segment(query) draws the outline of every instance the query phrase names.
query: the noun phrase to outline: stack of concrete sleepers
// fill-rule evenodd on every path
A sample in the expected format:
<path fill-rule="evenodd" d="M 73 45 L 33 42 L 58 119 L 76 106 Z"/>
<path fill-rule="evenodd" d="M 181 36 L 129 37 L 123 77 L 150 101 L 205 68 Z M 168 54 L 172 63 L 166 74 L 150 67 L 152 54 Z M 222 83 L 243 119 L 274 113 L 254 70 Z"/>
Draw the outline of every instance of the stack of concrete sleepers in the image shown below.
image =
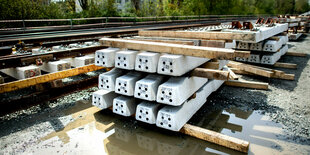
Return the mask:
<path fill-rule="evenodd" d="M 305 21 L 302 21 L 302 19 L 297 17 L 298 16 L 285 16 L 287 17 L 282 17 L 278 18 L 278 22 L 281 23 L 287 23 L 288 25 L 288 30 L 289 28 L 288 33 L 289 31 L 288 36 L 289 40 L 298 40 L 302 34 L 300 31 L 304 31 L 301 29 L 304 28 L 306 23 Z"/>
<path fill-rule="evenodd" d="M 179 131 L 186 123 L 199 109 L 206 101 L 208 96 L 222 85 L 224 81 L 220 80 L 213 80 L 205 78 L 192 76 L 186 73 L 209 61 L 211 59 L 199 57 L 161 53 L 142 51 L 114 48 L 108 48 L 96 51 L 95 59 L 96 65 L 106 67 L 115 67 L 108 72 L 104 73 L 99 76 L 98 86 L 100 90 L 93 93 L 92 102 L 93 105 L 102 109 L 112 108 L 114 113 L 124 116 L 131 116 L 135 114 L 135 118 L 140 121 L 150 124 L 155 124 L 159 127 L 174 131 Z"/>
<path fill-rule="evenodd" d="M 273 35 L 274 36 L 267 37 L 263 40 L 258 42 L 244 41 L 237 41 L 237 45 L 236 49 L 241 50 L 251 51 L 251 54 L 249 58 L 244 58 L 236 57 L 236 60 L 239 61 L 262 64 L 274 65 L 280 58 L 283 55 L 288 51 L 288 46 L 287 44 L 288 40 L 288 36 L 286 33 L 282 33 L 287 30 L 287 25 L 286 28 L 279 28 L 275 27 L 274 30 L 278 32 Z M 245 30 L 241 30 L 239 31 L 243 31 Z M 281 29 L 279 30 L 276 29 Z"/>

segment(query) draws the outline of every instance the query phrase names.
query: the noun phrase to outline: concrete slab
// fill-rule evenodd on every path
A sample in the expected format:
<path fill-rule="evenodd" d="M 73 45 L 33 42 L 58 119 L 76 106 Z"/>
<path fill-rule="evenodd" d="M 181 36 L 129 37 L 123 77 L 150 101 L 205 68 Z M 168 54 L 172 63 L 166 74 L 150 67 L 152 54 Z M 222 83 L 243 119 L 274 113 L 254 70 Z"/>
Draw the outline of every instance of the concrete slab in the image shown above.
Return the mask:
<path fill-rule="evenodd" d="M 153 102 L 145 101 L 143 101 L 139 104 L 138 105 L 136 111 L 136 116 L 135 114 L 136 120 L 137 120 L 150 124 L 154 124 L 156 123 L 156 119 L 158 111 L 161 106 L 160 104 Z"/>
<path fill-rule="evenodd" d="M 164 79 L 164 76 L 152 74 L 151 74 L 136 82 L 135 87 L 134 95 L 136 99 L 137 98 L 150 101 L 156 101 L 156 98 L 159 85 L 163 83 Z"/>
<path fill-rule="evenodd" d="M 299 39 L 299 37 L 303 34 L 301 33 L 294 34 L 290 33 L 288 35 L 289 40 L 291 40 L 295 41 Z"/>
<path fill-rule="evenodd" d="M 115 98 L 114 97 L 113 104 L 113 112 L 120 115 L 125 116 L 130 116 L 134 114 L 135 114 L 137 105 L 134 98 L 133 97 L 119 96 Z"/>
<path fill-rule="evenodd" d="M 283 55 L 288 51 L 288 45 L 284 45 L 280 50 L 279 52 L 274 53 L 270 55 L 263 55 L 261 60 L 261 64 L 263 64 L 274 65 L 281 57 Z"/>
<path fill-rule="evenodd" d="M 34 65 L 29 65 L 31 66 L 18 67 L 14 68 L 10 68 L 2 69 L 1 72 L 17 79 L 22 79 L 29 78 L 41 75 L 41 71 L 39 67 Z"/>
<path fill-rule="evenodd" d="M 263 42 L 255 43 L 251 43 L 250 48 L 251 51 L 262 51 L 263 50 L 263 46 L 264 42 L 262 41 Z"/>
<path fill-rule="evenodd" d="M 140 71 L 152 73 L 156 73 L 157 71 L 158 62 L 160 54 L 158 53 L 147 52 L 144 52 L 137 54 L 135 62 L 135 70 Z"/>
<path fill-rule="evenodd" d="M 241 33 L 248 34 L 252 34 L 254 35 L 252 39 L 250 40 L 244 40 L 240 39 L 235 41 L 239 41 L 251 43 L 257 43 L 264 40 L 269 38 L 273 36 L 283 32 L 287 30 L 288 29 L 288 25 L 287 23 L 283 23 L 281 24 L 276 24 L 274 25 L 276 26 L 270 27 L 263 25 L 258 25 L 260 26 L 255 25 L 255 28 L 259 30 L 256 31 L 246 30 L 226 29 L 221 30 L 224 32 Z"/>
<path fill-rule="evenodd" d="M 248 62 L 255 63 L 261 63 L 261 61 L 260 54 L 250 54 L 250 56 L 247 60 Z"/>
<path fill-rule="evenodd" d="M 69 58 L 63 59 L 61 60 L 66 61 L 70 63 L 72 67 L 80 67 L 92 64 L 94 64 L 95 60 L 95 55 L 93 54 L 88 54 L 90 55 L 80 56 L 82 57 Z"/>
<path fill-rule="evenodd" d="M 247 62 L 248 60 L 248 58 L 236 57 L 235 59 L 236 61 Z"/>
<path fill-rule="evenodd" d="M 118 77 L 123 75 L 124 73 L 124 71 L 120 69 L 115 68 L 107 72 L 100 74 L 98 80 L 98 88 L 101 89 L 107 90 L 110 91 L 114 91 L 115 89 L 116 78 L 118 78 Z"/>
<path fill-rule="evenodd" d="M 237 49 L 244 50 L 249 50 L 250 48 L 250 43 L 242 42 L 238 42 Z"/>
<path fill-rule="evenodd" d="M 277 40 L 267 40 L 264 45 L 263 50 L 263 51 L 270 52 L 277 52 L 282 46 L 282 42 L 281 40 L 275 41 Z"/>
<path fill-rule="evenodd" d="M 211 80 L 203 86 L 196 92 L 196 96 L 183 104 L 180 106 L 166 106 L 159 110 L 157 117 L 156 124 L 156 126 L 170 130 L 175 131 L 179 131 L 184 125 L 199 109 L 206 101 L 208 96 L 214 91 L 218 89 L 220 85 L 222 85 L 224 81 L 215 80 Z"/>
<path fill-rule="evenodd" d="M 289 42 L 288 35 L 281 35 L 277 36 L 277 37 L 281 38 L 279 39 L 282 45 L 282 46 L 286 44 L 287 44 L 288 40 Z"/>
<path fill-rule="evenodd" d="M 132 70 L 135 68 L 135 64 L 136 56 L 138 53 L 138 51 L 130 50 L 122 50 L 124 51 L 120 51 L 116 52 L 115 59 L 115 67 L 123 69 Z"/>
<path fill-rule="evenodd" d="M 112 107 L 114 98 L 118 97 L 119 95 L 114 93 L 113 91 L 101 90 L 97 90 L 99 91 L 93 92 L 92 99 L 92 105 L 93 105 L 101 109 L 106 109 Z"/>
<path fill-rule="evenodd" d="M 108 49 L 97 50 L 95 56 L 95 64 L 96 66 L 109 67 L 114 67 L 115 63 L 115 56 L 116 52 L 120 50 L 119 48 L 106 48 Z"/>
<path fill-rule="evenodd" d="M 209 80 L 205 78 L 196 77 L 192 76 L 193 77 L 172 77 L 166 82 L 162 84 L 158 87 L 157 97 L 156 101 L 160 103 L 166 104 L 174 106 L 179 106 L 181 105 L 191 96 Z"/>
<path fill-rule="evenodd" d="M 56 72 L 66 70 L 71 68 L 71 64 L 67 61 L 59 60 L 60 61 L 55 61 L 45 62 L 40 66 L 39 66 L 41 70 L 45 71 L 46 72 L 51 72 L 49 73 Z"/>
<path fill-rule="evenodd" d="M 144 77 L 143 76 L 142 73 L 132 71 L 134 72 L 130 72 L 125 75 L 121 76 L 117 78 L 116 77 L 115 87 L 115 91 L 116 93 L 128 96 L 134 96 L 135 85 L 137 81 Z"/>
<path fill-rule="evenodd" d="M 210 59 L 205 58 L 201 58 L 189 56 L 165 54 L 167 55 L 164 55 L 160 56 L 157 70 L 158 74 L 161 74 L 175 76 L 181 76 L 191 70 L 197 67 L 210 60 Z"/>

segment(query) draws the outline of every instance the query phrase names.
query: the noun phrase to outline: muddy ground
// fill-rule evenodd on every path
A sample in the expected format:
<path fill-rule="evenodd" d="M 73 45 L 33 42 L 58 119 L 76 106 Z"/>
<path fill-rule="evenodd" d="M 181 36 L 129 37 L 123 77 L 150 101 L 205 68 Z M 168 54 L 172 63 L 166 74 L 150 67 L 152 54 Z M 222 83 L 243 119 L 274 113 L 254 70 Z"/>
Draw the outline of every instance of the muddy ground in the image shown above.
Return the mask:
<path fill-rule="evenodd" d="M 0 154 L 122 154 L 126 153 L 135 154 L 205 154 L 209 153 L 220 154 L 242 154 L 234 151 L 187 136 L 177 133 L 167 131 L 136 121 L 132 118 L 125 118 L 115 115 L 108 110 L 103 111 L 91 106 L 90 94 L 98 88 L 92 88 L 87 90 L 81 91 L 44 104 L 1 117 L 0 126 Z M 215 93 L 210 96 L 207 102 L 192 119 L 189 123 L 235 137 L 249 141 L 250 145 L 249 154 L 310 154 L 310 60 L 310 36 L 306 36 L 297 42 L 289 42 L 290 51 L 308 53 L 307 57 L 285 56 L 279 61 L 298 64 L 298 69 L 289 69 L 275 68 L 295 75 L 295 81 L 242 76 L 245 79 L 270 83 L 269 91 L 238 88 L 223 86 Z"/>

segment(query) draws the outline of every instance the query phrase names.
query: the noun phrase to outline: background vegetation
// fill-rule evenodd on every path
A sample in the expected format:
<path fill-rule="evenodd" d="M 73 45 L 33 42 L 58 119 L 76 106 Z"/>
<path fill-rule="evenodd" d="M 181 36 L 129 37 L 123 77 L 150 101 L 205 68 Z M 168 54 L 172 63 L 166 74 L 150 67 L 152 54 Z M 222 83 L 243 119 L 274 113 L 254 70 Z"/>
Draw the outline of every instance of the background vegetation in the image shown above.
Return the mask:
<path fill-rule="evenodd" d="M 125 11 L 118 11 L 114 0 L 77 0 L 81 3 L 82 12 L 76 12 L 76 4 L 75 0 L 65 0 L 58 2 L 50 2 L 50 0 L 0 0 L 0 19 L 41 19 L 82 18 L 93 17 L 116 16 L 167 16 L 190 15 L 208 15 L 231 14 L 240 14 L 244 15 L 257 14 L 300 14 L 309 11 L 309 7 L 308 0 L 145 0 L 139 4 L 140 0 L 129 0 L 125 6 Z"/>

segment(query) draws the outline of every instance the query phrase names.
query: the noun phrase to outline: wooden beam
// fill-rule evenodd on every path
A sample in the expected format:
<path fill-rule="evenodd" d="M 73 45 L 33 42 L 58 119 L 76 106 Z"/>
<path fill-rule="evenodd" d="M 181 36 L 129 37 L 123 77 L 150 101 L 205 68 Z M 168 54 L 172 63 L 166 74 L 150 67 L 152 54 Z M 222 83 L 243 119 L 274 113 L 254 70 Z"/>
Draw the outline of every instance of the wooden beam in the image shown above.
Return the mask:
<path fill-rule="evenodd" d="M 270 78 L 274 73 L 272 71 L 264 70 L 255 66 L 241 63 L 239 62 L 230 61 L 227 66 L 239 69 L 240 70 L 241 70 L 258 75 Z"/>
<path fill-rule="evenodd" d="M 296 52 L 286 52 L 286 54 L 284 55 L 291 56 L 304 57 L 308 56 L 307 55 L 306 53 Z"/>
<path fill-rule="evenodd" d="M 127 39 L 130 40 L 144 41 L 157 42 L 165 43 L 176 44 L 186 45 L 190 45 L 194 46 L 194 42 L 193 41 L 189 41 L 175 40 L 158 40 L 144 39 L 138 39 L 134 38 L 136 39 Z"/>
<path fill-rule="evenodd" d="M 230 59 L 228 60 L 235 58 L 236 56 L 241 57 L 248 57 L 250 56 L 250 52 L 244 51 L 239 51 L 231 49 L 218 48 L 204 47 L 197 46 L 183 45 L 164 43 L 153 42 L 143 41 L 127 40 L 123 39 L 103 38 L 99 40 L 102 45 L 104 46 L 122 48 L 137 50 L 149 51 L 163 53 L 174 54 L 190 56 L 200 57 L 212 59 L 214 58 L 223 59 Z"/>
<path fill-rule="evenodd" d="M 190 74 L 192 76 L 202 77 L 210 79 L 225 80 L 225 81 L 229 79 L 230 75 L 229 77 L 229 72 L 227 71 L 216 70 L 212 69 L 201 68 L 197 68 L 193 70 Z"/>
<path fill-rule="evenodd" d="M 103 67 L 99 67 L 94 65 L 87 65 L 89 66 L 85 66 L 72 69 L 58 72 L 47 74 L 30 78 L 16 81 L 11 82 L 2 84 L 0 84 L 0 93 L 8 92 L 36 85 L 37 84 L 48 82 L 59 79 L 61 79 L 77 75 L 85 73 L 102 69 L 104 69 Z"/>
<path fill-rule="evenodd" d="M 213 131 L 188 124 L 185 124 L 180 131 L 181 133 L 207 141 L 213 143 L 235 150 L 246 153 L 248 152 L 250 142 L 246 141 L 236 138 L 232 137 Z"/>
<path fill-rule="evenodd" d="M 246 33 L 230 32 L 199 32 L 179 31 L 163 31 L 147 30 L 143 30 L 138 32 L 139 36 L 156 37 L 163 37 L 182 38 L 198 39 L 205 40 L 232 40 L 247 41 L 251 41 L 256 42 L 256 34 L 253 32 Z"/>
<path fill-rule="evenodd" d="M 216 62 L 207 62 L 200 66 L 201 68 L 214 69 L 219 69 L 220 65 L 219 67 L 220 63 L 219 61 Z"/>
<path fill-rule="evenodd" d="M 297 68 L 297 64 L 289 63 L 284 63 L 278 62 L 274 64 L 274 67 L 278 67 L 292 69 L 296 69 Z"/>
<path fill-rule="evenodd" d="M 286 74 L 285 72 L 278 70 L 262 67 L 253 65 L 245 64 L 240 62 L 230 61 L 227 66 L 240 70 L 239 72 L 234 71 L 235 73 L 242 74 L 240 73 L 248 74 L 246 72 L 250 73 L 253 75 L 258 75 L 270 78 L 275 78 L 289 80 L 294 80 L 295 76 L 294 74 Z M 244 72 L 242 72 L 243 70 Z"/>
<path fill-rule="evenodd" d="M 226 80 L 224 84 L 229 86 L 238 87 L 248 88 L 259 89 L 268 90 L 269 83 L 268 85 L 268 83 L 258 82 L 247 81 L 233 80 L 228 80 L 227 82 Z"/>
<path fill-rule="evenodd" d="M 240 77 L 236 75 L 230 68 L 226 67 L 228 70 L 230 79 L 231 79 L 235 80 L 239 78 Z"/>
<path fill-rule="evenodd" d="M 200 46 L 210 47 L 225 48 L 225 45 L 226 41 L 224 40 L 201 40 Z"/>
<path fill-rule="evenodd" d="M 271 78 L 274 78 L 288 80 L 293 80 L 295 79 L 295 75 L 293 74 L 287 74 L 282 71 L 274 70 L 273 69 L 274 73 L 271 76 Z M 241 70 L 237 68 L 230 68 L 234 73 L 244 75 L 250 75 L 254 76 L 259 74 L 257 74 L 252 73 L 242 70 Z"/>

